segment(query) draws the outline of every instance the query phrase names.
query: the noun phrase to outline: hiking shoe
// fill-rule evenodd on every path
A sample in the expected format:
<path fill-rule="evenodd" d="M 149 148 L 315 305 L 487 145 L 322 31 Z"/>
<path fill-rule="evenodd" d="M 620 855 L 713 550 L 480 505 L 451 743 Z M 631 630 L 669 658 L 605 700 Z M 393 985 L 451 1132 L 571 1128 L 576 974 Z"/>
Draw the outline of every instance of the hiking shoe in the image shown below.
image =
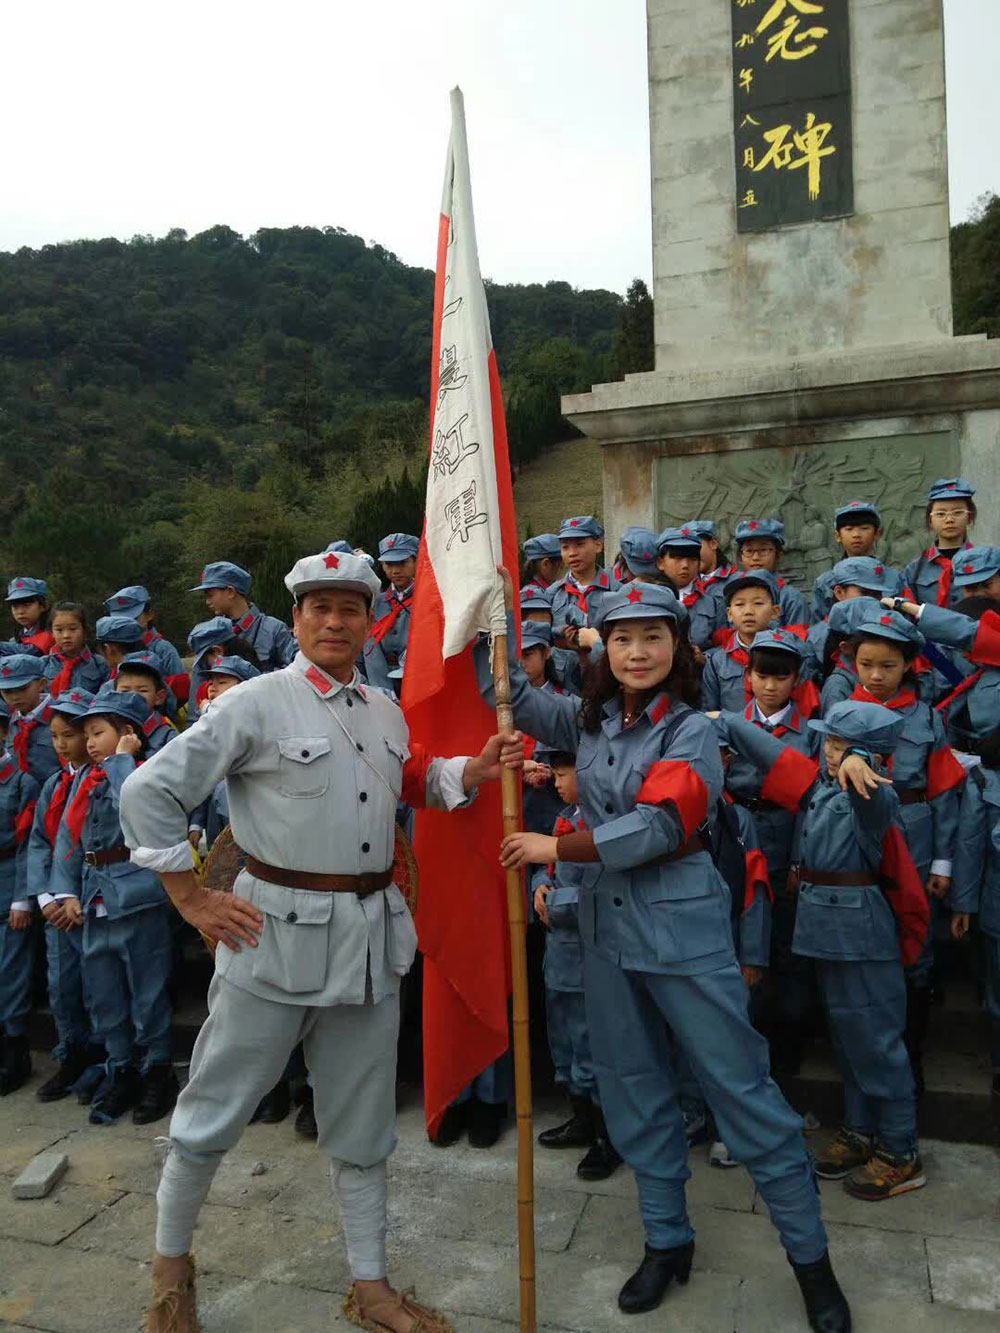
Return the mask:
<path fill-rule="evenodd" d="M 918 1153 L 905 1156 L 895 1156 L 878 1147 L 867 1163 L 857 1168 L 845 1181 L 844 1188 L 853 1197 L 867 1201 L 881 1201 L 922 1187 L 927 1183 Z"/>
<path fill-rule="evenodd" d="M 814 1166 L 815 1174 L 822 1179 L 833 1180 L 843 1179 L 856 1169 L 864 1166 L 872 1158 L 873 1148 L 871 1139 L 842 1127 L 824 1151 L 817 1156 Z"/>
<path fill-rule="evenodd" d="M 142 1077 L 137 1102 L 133 1111 L 133 1124 L 140 1125 L 153 1123 L 168 1114 L 173 1108 L 176 1102 L 179 1090 L 178 1081 L 171 1064 L 153 1065 Z"/>
<path fill-rule="evenodd" d="M 89 1057 L 86 1047 L 70 1046 L 66 1051 L 63 1059 L 52 1076 L 37 1089 L 36 1096 L 39 1101 L 46 1103 L 62 1099 L 70 1095 L 76 1083 L 88 1066 Z"/>
<path fill-rule="evenodd" d="M 714 1141 L 710 1147 L 708 1159 L 711 1166 L 723 1169 L 738 1168 L 741 1164 L 738 1160 L 731 1156 L 727 1147 L 722 1141 Z"/>
<path fill-rule="evenodd" d="M 132 1065 L 116 1069 L 108 1074 L 94 1095 L 89 1116 L 89 1123 L 96 1125 L 112 1125 L 138 1102 L 140 1096 L 141 1084 L 139 1073 Z"/>

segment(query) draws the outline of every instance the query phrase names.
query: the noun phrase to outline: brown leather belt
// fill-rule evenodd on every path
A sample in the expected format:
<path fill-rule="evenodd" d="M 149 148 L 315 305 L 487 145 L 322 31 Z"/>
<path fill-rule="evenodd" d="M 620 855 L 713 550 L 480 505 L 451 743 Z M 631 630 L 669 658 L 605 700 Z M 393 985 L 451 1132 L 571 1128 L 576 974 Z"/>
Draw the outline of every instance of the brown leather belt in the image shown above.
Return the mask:
<path fill-rule="evenodd" d="M 825 871 L 804 867 L 798 870 L 798 877 L 800 881 L 819 886 L 848 887 L 870 887 L 876 885 L 876 879 L 873 875 L 856 872 L 847 872 Z"/>
<path fill-rule="evenodd" d="M 705 842 L 699 833 L 695 832 L 685 843 L 671 852 L 655 859 L 656 863 L 661 864 L 676 861 L 703 851 L 708 850 Z"/>
<path fill-rule="evenodd" d="M 290 888 L 332 893 L 353 893 L 359 898 L 364 898 L 389 886 L 393 881 L 393 869 L 358 875 L 337 875 L 295 870 L 271 866 L 248 854 L 244 858 L 246 870 L 253 876 L 271 883 Z"/>
<path fill-rule="evenodd" d="M 906 806 L 927 802 L 927 794 L 925 789 L 908 789 L 897 792 L 901 806 Z"/>
<path fill-rule="evenodd" d="M 115 849 L 87 851 L 84 852 L 84 860 L 89 866 L 100 867 L 111 864 L 122 863 L 130 860 L 130 850 L 126 845 Z"/>

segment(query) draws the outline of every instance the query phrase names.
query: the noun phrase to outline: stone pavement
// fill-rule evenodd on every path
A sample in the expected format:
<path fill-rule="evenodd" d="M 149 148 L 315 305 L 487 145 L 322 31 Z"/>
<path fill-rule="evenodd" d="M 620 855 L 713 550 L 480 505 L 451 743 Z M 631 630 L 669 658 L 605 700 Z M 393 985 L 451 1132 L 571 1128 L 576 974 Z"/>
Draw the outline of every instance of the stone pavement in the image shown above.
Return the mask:
<path fill-rule="evenodd" d="M 166 1126 L 91 1128 L 74 1099 L 44 1107 L 33 1097 L 38 1076 L 27 1089 L 0 1101 L 0 1328 L 48 1330 L 52 1333 L 135 1333 L 147 1290 L 159 1153 L 155 1139 Z M 692 1154 L 691 1210 L 699 1241 L 689 1286 L 674 1290 L 658 1312 L 628 1320 L 616 1311 L 615 1293 L 642 1253 L 633 1181 L 624 1169 L 602 1185 L 583 1185 L 574 1174 L 576 1155 L 540 1151 L 535 1155 L 540 1327 L 584 1333 L 653 1328 L 698 1333 L 771 1333 L 806 1329 L 795 1283 L 747 1174 L 709 1169 L 703 1147 Z M 1000 1160 L 989 1147 L 926 1142 L 923 1151 L 930 1182 L 925 1190 L 880 1206 L 851 1201 L 838 1184 L 823 1184 L 823 1195 L 835 1262 L 854 1309 L 857 1333 L 877 1333 L 891 1327 L 903 1333 L 996 1333 L 1000 1326 Z M 307 1333 L 352 1327 L 339 1312 L 349 1279 L 323 1162 L 315 1148 L 295 1138 L 291 1119 L 279 1126 L 253 1126 L 220 1169 L 196 1239 L 204 1333 Z M 463 1145 L 443 1152 L 426 1143 L 420 1107 L 412 1100 L 400 1110 L 400 1146 L 392 1162 L 390 1263 L 394 1279 L 450 1313 L 459 1333 L 515 1333 L 517 1318 L 513 1129 L 491 1153 Z M 16 1201 L 11 1181 L 34 1153 L 58 1143 L 71 1159 L 68 1173 L 47 1200 Z M 539 1128 L 555 1122 L 560 1108 L 551 1104 L 538 1118 Z"/>

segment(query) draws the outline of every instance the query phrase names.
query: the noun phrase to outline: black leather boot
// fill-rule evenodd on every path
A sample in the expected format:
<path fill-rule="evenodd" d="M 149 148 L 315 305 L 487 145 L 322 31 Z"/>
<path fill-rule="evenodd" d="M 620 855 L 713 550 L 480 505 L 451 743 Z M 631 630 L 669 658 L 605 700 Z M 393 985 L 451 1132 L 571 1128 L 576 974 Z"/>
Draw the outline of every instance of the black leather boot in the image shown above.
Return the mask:
<path fill-rule="evenodd" d="M 687 1284 L 694 1253 L 694 1241 L 683 1246 L 661 1250 L 646 1245 L 644 1257 L 638 1269 L 626 1282 L 619 1293 L 618 1302 L 620 1310 L 625 1313 L 640 1313 L 654 1309 L 660 1304 L 672 1281 L 676 1280 L 681 1285 Z"/>
<path fill-rule="evenodd" d="M 563 1123 L 540 1133 L 537 1140 L 540 1146 L 557 1149 L 568 1148 L 578 1149 L 587 1147 L 593 1143 L 595 1136 L 595 1108 L 589 1099 L 573 1096 L 570 1100 L 572 1112 L 570 1119 Z"/>
<path fill-rule="evenodd" d="M 800 1266 L 789 1259 L 803 1296 L 810 1328 L 816 1333 L 850 1333 L 852 1326 L 850 1309 L 834 1274 L 827 1251 L 818 1261 Z"/>
<path fill-rule="evenodd" d="M 0 1066 L 0 1097 L 14 1092 L 24 1085 L 32 1071 L 28 1040 L 27 1036 L 13 1036 L 7 1035 L 4 1039 L 2 1062 Z"/>
<path fill-rule="evenodd" d="M 291 1105 L 291 1097 L 289 1084 L 287 1080 L 283 1078 L 263 1097 L 255 1110 L 250 1123 L 278 1124 L 285 1120 L 290 1113 Z"/>
<path fill-rule="evenodd" d="M 445 1148 L 452 1146 L 461 1138 L 467 1127 L 468 1121 L 467 1109 L 469 1103 L 463 1102 L 450 1105 L 444 1113 L 435 1135 L 431 1141 L 438 1147 Z"/>
<path fill-rule="evenodd" d="M 594 1131 L 594 1139 L 588 1151 L 577 1166 L 577 1176 L 581 1179 L 589 1181 L 607 1180 L 622 1163 L 622 1158 L 610 1141 L 602 1111 L 596 1105 L 593 1109 Z"/>
<path fill-rule="evenodd" d="M 318 1128 L 315 1116 L 313 1090 L 307 1085 L 302 1091 L 300 1108 L 297 1114 L 294 1126 L 296 1133 L 302 1137 L 315 1142 L 318 1138 Z"/>
<path fill-rule="evenodd" d="M 173 1108 L 176 1102 L 179 1090 L 179 1084 L 171 1064 L 154 1065 L 142 1076 L 137 1103 L 133 1111 L 133 1123 L 140 1125 L 153 1123 L 167 1115 Z"/>
<path fill-rule="evenodd" d="M 485 1103 L 476 1098 L 471 1098 L 468 1103 L 468 1141 L 470 1146 L 479 1149 L 488 1149 L 495 1145 L 500 1137 L 507 1119 L 507 1103 Z"/>
<path fill-rule="evenodd" d="M 89 1065 L 89 1050 L 83 1046 L 70 1046 L 66 1051 L 65 1057 L 55 1072 L 36 1092 L 36 1097 L 42 1102 L 51 1102 L 62 1099 L 70 1094 L 74 1085 Z"/>
<path fill-rule="evenodd" d="M 106 1075 L 104 1081 L 94 1094 L 88 1121 L 95 1125 L 112 1125 L 138 1102 L 142 1086 L 139 1072 L 132 1065 L 116 1068 Z"/>

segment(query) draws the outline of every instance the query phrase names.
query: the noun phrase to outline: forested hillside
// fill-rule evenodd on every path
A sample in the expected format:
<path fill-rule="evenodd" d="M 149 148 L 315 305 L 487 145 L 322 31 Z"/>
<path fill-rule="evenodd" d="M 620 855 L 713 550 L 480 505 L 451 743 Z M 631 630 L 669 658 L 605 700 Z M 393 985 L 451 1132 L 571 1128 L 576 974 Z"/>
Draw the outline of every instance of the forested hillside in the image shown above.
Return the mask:
<path fill-rule="evenodd" d="M 254 569 L 262 601 L 286 610 L 280 578 L 295 556 L 343 534 L 371 546 L 381 532 L 418 521 L 426 451 L 433 275 L 338 229 L 263 230 L 246 239 L 222 225 L 192 238 L 175 231 L 161 239 L 83 241 L 0 255 L 0 551 L 3 570 L 46 574 L 58 592 L 94 604 L 123 582 L 142 581 L 160 593 L 168 628 L 179 634 L 194 618 L 198 602 L 183 593 L 206 559 L 230 557 Z M 585 388 L 610 373 L 623 298 L 608 291 L 574 291 L 566 282 L 531 286 L 489 285 L 489 301 L 515 448 L 522 459 L 566 431 L 558 412 L 559 392 Z"/>
<path fill-rule="evenodd" d="M 281 578 L 296 556 L 343 535 L 370 547 L 387 530 L 418 527 L 422 510 L 433 289 L 432 271 L 407 266 L 385 250 L 335 228 L 264 229 L 247 239 L 222 225 L 192 237 L 177 230 L 160 239 L 80 241 L 0 255 L 0 572 L 46 575 L 57 595 L 79 597 L 92 607 L 124 582 L 146 582 L 159 596 L 164 629 L 179 638 L 201 611 L 186 589 L 205 560 L 229 557 L 253 569 L 260 602 L 278 614 L 288 612 Z M 522 464 L 571 430 L 559 415 L 559 395 L 652 366 L 652 300 L 638 279 L 624 298 L 612 292 L 575 290 L 562 281 L 530 286 L 487 284 L 514 458 Z M 970 221 L 952 229 L 955 331 L 1000 334 L 1000 197 L 989 196 Z"/>

